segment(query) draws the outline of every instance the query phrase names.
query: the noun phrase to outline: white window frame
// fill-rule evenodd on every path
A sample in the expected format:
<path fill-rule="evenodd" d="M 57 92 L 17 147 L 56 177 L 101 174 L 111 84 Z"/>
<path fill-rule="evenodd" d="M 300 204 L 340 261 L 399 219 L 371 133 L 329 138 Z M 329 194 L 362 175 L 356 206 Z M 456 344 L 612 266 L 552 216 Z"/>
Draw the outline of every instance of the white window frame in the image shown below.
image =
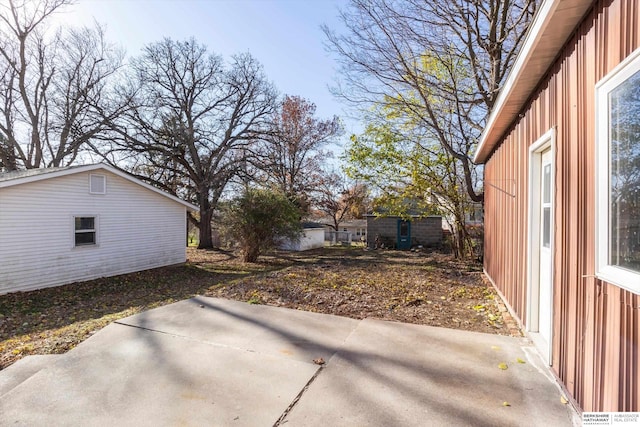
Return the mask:
<path fill-rule="evenodd" d="M 97 247 L 99 244 L 99 216 L 95 214 L 83 214 L 81 215 L 73 215 L 71 219 L 71 223 L 72 237 L 71 235 L 72 243 L 71 241 L 73 249 L 82 248 L 86 248 Z M 95 233 L 95 243 L 77 245 L 75 239 L 78 232 L 75 227 L 75 222 L 76 218 L 90 218 L 94 218 L 94 228 L 90 230 L 81 230 L 80 233 L 89 232 Z"/>
<path fill-rule="evenodd" d="M 596 151 L 596 246 L 596 277 L 605 281 L 636 293 L 640 293 L 640 273 L 610 264 L 609 259 L 609 224 L 610 220 L 609 213 L 609 157 L 610 153 L 609 140 L 609 114 L 608 97 L 609 93 L 636 73 L 640 71 L 640 49 L 637 49 L 600 81 L 596 84 Z"/>
<path fill-rule="evenodd" d="M 106 194 L 106 186 L 107 184 L 106 179 L 106 175 L 100 174 L 89 174 L 89 193 L 91 194 L 95 194 L 102 195 Z M 92 184 L 92 180 L 94 177 L 97 178 L 102 178 L 103 182 L 103 191 L 94 191 Z"/>

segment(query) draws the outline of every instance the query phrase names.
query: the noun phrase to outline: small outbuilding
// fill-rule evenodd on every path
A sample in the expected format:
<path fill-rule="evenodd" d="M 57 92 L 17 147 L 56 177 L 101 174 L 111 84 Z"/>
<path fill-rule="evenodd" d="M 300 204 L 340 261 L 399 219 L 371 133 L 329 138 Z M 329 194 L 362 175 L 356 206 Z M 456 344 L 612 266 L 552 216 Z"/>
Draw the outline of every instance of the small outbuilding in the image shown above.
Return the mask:
<path fill-rule="evenodd" d="M 0 294 L 18 291 L 24 291 L 111 276 L 186 262 L 187 209 L 198 210 L 195 206 L 149 185 L 121 171 L 103 164 L 72 167 L 37 169 L 0 174 Z"/>
<path fill-rule="evenodd" d="M 304 251 L 324 247 L 324 233 L 325 233 L 323 224 L 311 223 L 302 223 L 302 229 L 299 240 L 293 241 L 286 239 L 279 245 L 279 249 L 290 251 Z"/>
<path fill-rule="evenodd" d="M 415 246 L 434 247 L 441 246 L 443 238 L 442 216 L 429 216 L 423 217 L 416 215 L 405 218 L 398 216 L 377 216 L 373 214 L 366 215 L 367 221 L 367 246 L 371 248 L 376 248 L 382 246 L 404 250 L 408 250 Z"/>

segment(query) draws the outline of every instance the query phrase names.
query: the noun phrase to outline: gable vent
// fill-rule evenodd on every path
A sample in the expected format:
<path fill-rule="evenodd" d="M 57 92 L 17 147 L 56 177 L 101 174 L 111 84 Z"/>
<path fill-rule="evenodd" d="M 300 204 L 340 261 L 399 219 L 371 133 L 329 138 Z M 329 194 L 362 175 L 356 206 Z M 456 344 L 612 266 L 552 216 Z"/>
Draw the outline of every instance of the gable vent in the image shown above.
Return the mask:
<path fill-rule="evenodd" d="M 90 174 L 89 182 L 90 186 L 89 192 L 92 194 L 106 194 L 106 176 L 102 175 L 98 175 Z"/>

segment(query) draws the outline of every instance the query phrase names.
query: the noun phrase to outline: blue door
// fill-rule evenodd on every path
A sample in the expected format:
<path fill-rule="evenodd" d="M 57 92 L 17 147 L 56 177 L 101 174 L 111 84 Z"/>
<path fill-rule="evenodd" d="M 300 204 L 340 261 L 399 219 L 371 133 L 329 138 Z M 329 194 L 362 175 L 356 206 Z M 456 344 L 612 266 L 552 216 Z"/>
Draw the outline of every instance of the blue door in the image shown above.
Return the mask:
<path fill-rule="evenodd" d="M 407 250 L 411 249 L 411 225 L 410 221 L 406 221 L 399 218 L 397 225 L 397 248 L 401 250 Z"/>

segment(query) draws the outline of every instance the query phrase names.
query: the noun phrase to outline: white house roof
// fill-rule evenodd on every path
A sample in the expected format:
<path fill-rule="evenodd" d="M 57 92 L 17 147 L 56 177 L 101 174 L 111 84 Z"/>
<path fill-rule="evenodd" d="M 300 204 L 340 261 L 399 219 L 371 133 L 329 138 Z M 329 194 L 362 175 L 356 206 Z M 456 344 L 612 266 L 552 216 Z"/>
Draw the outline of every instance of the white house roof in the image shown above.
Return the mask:
<path fill-rule="evenodd" d="M 498 96 L 480 140 L 474 159 L 475 163 L 484 163 L 515 121 L 533 92 L 554 62 L 562 48 L 593 4 L 593 0 L 545 0 L 541 5 L 529 29 L 523 45 L 513 67 Z"/>
<path fill-rule="evenodd" d="M 0 173 L 0 182 L 11 181 L 22 178 L 27 178 L 29 177 L 43 175 L 49 173 L 66 170 L 73 168 L 74 167 L 53 167 L 49 168 L 30 169 L 18 171 L 13 171 L 5 173 Z"/>
<path fill-rule="evenodd" d="M 0 189 L 32 182 L 86 172 L 100 170 L 104 170 L 165 197 L 184 206 L 193 211 L 198 211 L 198 207 L 179 198 L 158 189 L 133 177 L 127 173 L 105 164 L 93 164 L 87 165 L 49 168 L 31 169 L 20 171 L 14 171 L 6 173 L 0 173 Z"/>

